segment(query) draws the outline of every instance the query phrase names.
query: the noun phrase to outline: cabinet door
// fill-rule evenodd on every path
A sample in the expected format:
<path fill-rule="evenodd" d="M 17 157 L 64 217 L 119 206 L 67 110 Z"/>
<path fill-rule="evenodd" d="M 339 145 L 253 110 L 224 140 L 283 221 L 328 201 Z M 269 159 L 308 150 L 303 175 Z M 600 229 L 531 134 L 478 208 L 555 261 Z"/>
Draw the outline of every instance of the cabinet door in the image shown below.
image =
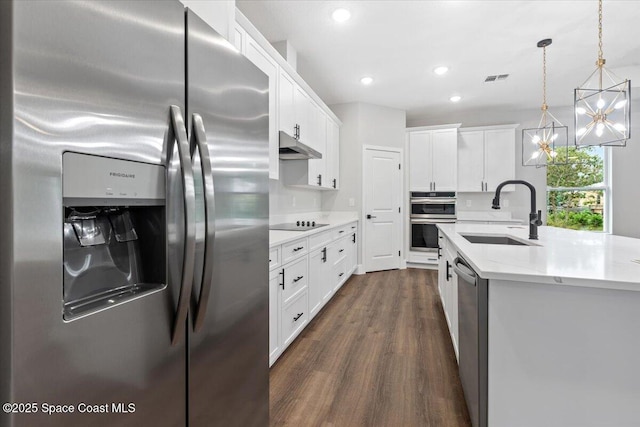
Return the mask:
<path fill-rule="evenodd" d="M 329 277 L 327 273 L 329 264 L 328 261 L 327 248 L 315 250 L 309 257 L 309 272 L 308 291 L 310 320 L 319 312 L 319 311 L 327 300 L 325 299 L 326 289 L 325 284 Z"/>
<path fill-rule="evenodd" d="M 311 103 L 310 116 L 310 127 L 311 137 L 309 141 L 314 149 L 322 154 L 322 159 L 312 159 L 308 160 L 309 178 L 309 185 L 316 185 L 322 187 L 327 187 L 328 178 L 326 174 L 326 137 L 327 133 L 326 122 L 326 114 L 315 103 Z"/>
<path fill-rule="evenodd" d="M 327 130 L 327 143 L 326 145 L 327 159 L 326 163 L 327 187 L 335 189 L 339 188 L 339 141 L 339 125 L 327 116 L 326 124 Z"/>
<path fill-rule="evenodd" d="M 347 272 L 349 276 L 354 273 L 357 266 L 357 259 L 358 235 L 354 231 L 349 237 L 350 241 L 350 245 L 348 251 L 348 258 Z"/>
<path fill-rule="evenodd" d="M 238 24 L 236 23 L 234 27 L 234 45 L 238 51 L 244 54 L 245 52 L 245 42 L 247 35 L 246 31 Z"/>
<path fill-rule="evenodd" d="M 312 113 L 312 102 L 310 98 L 302 88 L 296 84 L 294 84 L 294 111 L 295 123 L 299 126 L 298 130 L 299 140 L 303 143 L 312 147 L 313 149 L 313 132 L 311 129 L 311 122 L 310 117 Z"/>
<path fill-rule="evenodd" d="M 269 364 L 272 365 L 280 354 L 280 338 L 278 333 L 279 329 L 279 304 L 278 291 L 281 281 L 281 269 L 277 269 L 270 272 L 269 277 Z"/>
<path fill-rule="evenodd" d="M 458 149 L 457 142 L 457 129 L 433 130 L 432 137 L 431 166 L 432 168 L 432 179 L 435 191 L 457 191 L 457 153 Z"/>
<path fill-rule="evenodd" d="M 293 137 L 295 134 L 295 125 L 296 125 L 294 109 L 294 94 L 296 85 L 290 76 L 284 71 L 280 69 L 278 84 L 278 102 L 279 100 L 278 109 L 279 130 L 281 130 Z"/>
<path fill-rule="evenodd" d="M 410 191 L 432 191 L 432 171 L 429 163 L 431 159 L 431 142 L 432 134 L 429 130 L 424 132 L 413 132 L 409 133 L 409 181 Z"/>
<path fill-rule="evenodd" d="M 269 173 L 269 178 L 274 179 L 279 179 L 279 142 L 278 127 L 276 122 L 277 116 L 277 104 L 276 100 L 278 72 L 278 66 L 274 59 L 252 38 L 246 34 L 245 56 L 255 65 L 269 77 Z"/>
<path fill-rule="evenodd" d="M 485 162 L 485 179 L 487 191 L 494 192 L 499 184 L 506 180 L 511 180 L 515 179 L 515 129 L 499 129 L 485 131 L 485 152 L 484 156 Z M 502 191 L 514 191 L 514 185 L 505 186 Z"/>
<path fill-rule="evenodd" d="M 458 140 L 458 182 L 457 191 L 462 192 L 482 192 L 484 181 L 484 131 L 470 131 L 468 132 L 460 132 Z"/>
<path fill-rule="evenodd" d="M 438 256 L 438 291 L 443 307 L 445 306 L 444 293 L 445 288 L 444 285 L 446 278 L 446 258 L 444 255 L 445 242 L 445 238 L 439 232 L 439 237 L 438 241 L 439 245 Z"/>

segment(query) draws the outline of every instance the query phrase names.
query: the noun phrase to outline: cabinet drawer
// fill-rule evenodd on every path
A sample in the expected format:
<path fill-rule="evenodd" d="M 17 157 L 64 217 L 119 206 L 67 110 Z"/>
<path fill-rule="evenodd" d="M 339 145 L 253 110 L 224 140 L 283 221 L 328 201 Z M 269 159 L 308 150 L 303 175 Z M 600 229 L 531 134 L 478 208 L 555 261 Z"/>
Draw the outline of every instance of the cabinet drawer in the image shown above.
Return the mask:
<path fill-rule="evenodd" d="M 333 262 L 335 263 L 346 256 L 349 248 L 352 243 L 351 237 L 345 236 L 345 238 L 338 240 L 334 245 L 335 249 L 334 250 Z"/>
<path fill-rule="evenodd" d="M 271 248 L 269 251 L 269 270 L 271 270 L 280 266 L 280 253 L 281 249 L 279 245 L 278 247 Z"/>
<path fill-rule="evenodd" d="M 349 225 L 344 225 L 346 226 L 339 227 L 333 230 L 333 240 L 338 239 L 347 235 L 351 230 L 351 226 Z"/>
<path fill-rule="evenodd" d="M 333 278 L 334 290 L 338 289 L 346 279 L 346 257 L 342 257 L 333 267 Z"/>
<path fill-rule="evenodd" d="M 307 264 L 307 258 L 304 257 L 284 267 L 284 288 L 282 291 L 282 300 L 285 304 L 288 303 L 289 299 L 301 290 L 306 287 L 308 283 Z"/>
<path fill-rule="evenodd" d="M 328 245 L 332 240 L 332 231 L 330 230 L 319 233 L 315 234 L 309 237 L 309 251 L 312 251 L 316 249 Z"/>
<path fill-rule="evenodd" d="M 284 337 L 284 345 L 285 347 L 291 343 L 307 323 L 308 315 L 307 310 L 308 300 L 307 302 L 308 295 L 306 291 L 296 295 L 296 296 L 291 302 L 284 307 L 281 317 L 281 327 L 282 337 Z"/>
<path fill-rule="evenodd" d="M 302 238 L 289 243 L 282 245 L 282 250 L 281 263 L 284 264 L 298 257 L 308 253 L 308 247 L 307 238 Z"/>

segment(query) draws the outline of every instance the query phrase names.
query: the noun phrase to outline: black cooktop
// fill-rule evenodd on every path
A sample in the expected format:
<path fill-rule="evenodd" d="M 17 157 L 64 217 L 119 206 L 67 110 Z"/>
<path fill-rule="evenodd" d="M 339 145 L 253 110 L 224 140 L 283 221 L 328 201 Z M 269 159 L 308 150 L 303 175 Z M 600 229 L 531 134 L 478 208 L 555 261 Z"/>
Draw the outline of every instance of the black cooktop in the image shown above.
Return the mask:
<path fill-rule="evenodd" d="M 299 231 L 305 231 L 327 226 L 328 224 L 317 223 L 314 221 L 296 221 L 296 222 L 276 224 L 274 225 L 270 225 L 269 229 L 272 230 Z"/>

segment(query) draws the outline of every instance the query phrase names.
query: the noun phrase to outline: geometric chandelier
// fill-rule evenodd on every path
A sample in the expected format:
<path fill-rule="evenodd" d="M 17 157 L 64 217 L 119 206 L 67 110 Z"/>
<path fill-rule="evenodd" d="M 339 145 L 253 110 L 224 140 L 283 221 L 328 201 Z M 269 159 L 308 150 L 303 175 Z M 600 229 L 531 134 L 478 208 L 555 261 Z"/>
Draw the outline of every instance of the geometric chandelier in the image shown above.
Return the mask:
<path fill-rule="evenodd" d="M 579 88 L 574 90 L 575 130 L 575 147 L 600 146 L 613 146 L 624 147 L 630 136 L 630 79 L 621 80 L 605 67 L 606 61 L 603 57 L 602 46 L 602 0 L 599 0 L 599 13 L 598 36 L 599 40 L 598 59 L 596 63 L 596 69 Z"/>
<path fill-rule="evenodd" d="M 568 128 L 560 123 L 551 113 L 548 109 L 546 101 L 546 47 L 552 43 L 552 39 L 545 39 L 538 42 L 537 46 L 543 48 L 543 91 L 542 116 L 537 128 L 522 129 L 522 165 L 527 166 L 544 167 L 548 165 L 553 165 L 566 164 L 568 157 Z"/>

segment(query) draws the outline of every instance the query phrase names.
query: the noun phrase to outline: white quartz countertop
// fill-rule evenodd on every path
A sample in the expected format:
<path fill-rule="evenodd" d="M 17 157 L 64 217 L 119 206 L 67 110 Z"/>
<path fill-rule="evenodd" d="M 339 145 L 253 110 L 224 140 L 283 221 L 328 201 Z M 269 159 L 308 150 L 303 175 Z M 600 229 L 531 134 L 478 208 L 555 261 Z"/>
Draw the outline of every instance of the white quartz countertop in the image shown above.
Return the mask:
<path fill-rule="evenodd" d="M 276 246 L 301 238 L 310 236 L 314 234 L 319 233 L 357 221 L 357 217 L 349 215 L 332 215 L 316 218 L 314 218 L 315 221 L 321 223 L 328 224 L 327 226 L 305 231 L 295 231 L 273 230 L 269 230 L 269 243 L 270 247 Z"/>
<path fill-rule="evenodd" d="M 509 225 L 477 224 L 438 224 L 438 227 L 454 246 L 457 251 L 482 278 L 603 288 L 640 291 L 640 239 L 636 239 L 594 232 L 569 230 L 552 227 L 538 227 L 539 241 L 528 240 L 529 229 L 528 225 L 513 226 Z M 508 235 L 520 240 L 532 242 L 540 246 L 519 246 L 471 243 L 459 234 L 470 234 Z"/>

